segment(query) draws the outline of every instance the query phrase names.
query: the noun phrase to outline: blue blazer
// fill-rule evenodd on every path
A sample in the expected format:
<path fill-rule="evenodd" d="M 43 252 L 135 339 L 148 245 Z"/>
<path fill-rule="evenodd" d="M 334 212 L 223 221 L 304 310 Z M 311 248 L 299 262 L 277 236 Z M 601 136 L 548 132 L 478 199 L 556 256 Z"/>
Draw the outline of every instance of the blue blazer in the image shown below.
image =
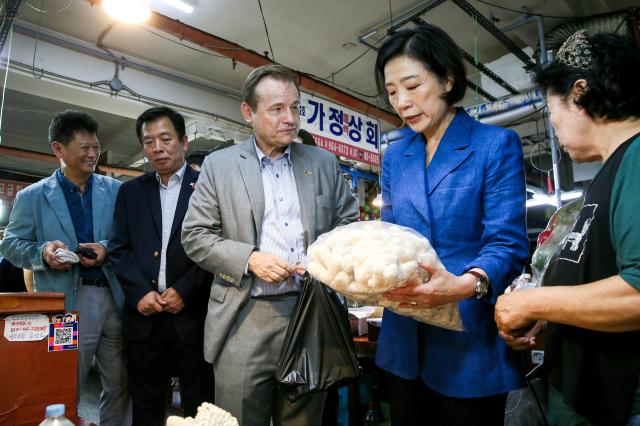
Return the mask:
<path fill-rule="evenodd" d="M 54 172 L 51 176 L 29 186 L 18 193 L 5 233 L 4 239 L 0 242 L 0 252 L 15 266 L 34 270 L 34 289 L 39 292 L 65 292 L 65 310 L 76 310 L 76 297 L 79 285 L 79 269 L 77 265 L 67 270 L 50 269 L 43 260 L 42 253 L 45 243 L 49 241 L 60 240 L 72 250 L 78 245 L 73 224 L 62 189 Z M 120 182 L 111 178 L 94 174 L 92 186 L 93 234 L 95 239 L 108 249 L 108 238 L 111 228 L 112 214 Z M 124 295 L 108 259 L 106 263 L 102 265 L 102 269 L 109 283 L 115 304 L 121 313 L 124 299 Z"/>
<path fill-rule="evenodd" d="M 525 202 L 526 196 L 523 155 L 518 135 L 513 131 L 478 123 L 460 108 L 442 138 L 436 152 L 427 168 L 424 136 L 408 130 L 404 138 L 388 147 L 383 159 L 382 172 L 382 220 L 412 228 L 428 238 L 447 270 L 458 276 L 471 267 L 478 267 L 487 272 L 491 284 L 489 292 L 482 300 L 471 298 L 459 302 L 464 331 L 458 332 L 427 325 L 386 310 L 379 340 L 376 361 L 380 367 L 405 379 L 421 378 L 432 389 L 444 395 L 463 398 L 488 396 L 509 391 L 523 385 L 517 355 L 499 338 L 494 321 L 494 301 L 522 270 L 528 255 Z"/>
<path fill-rule="evenodd" d="M 185 253 L 180 237 L 182 222 L 195 187 L 199 174 L 187 166 L 184 174 L 171 229 L 166 254 L 166 285 L 176 290 L 184 298 L 185 306 L 178 314 L 158 314 L 147 317 L 137 311 L 137 303 L 150 291 L 158 291 L 157 281 L 160 265 L 162 245 L 162 213 L 159 186 L 155 172 L 150 172 L 124 183 L 119 190 L 113 216 L 113 232 L 110 244 L 109 255 L 114 265 L 125 295 L 125 302 L 123 318 L 123 337 L 127 340 L 139 340 L 148 338 L 157 315 L 170 315 L 174 323 L 177 335 L 183 343 L 195 344 L 202 343 L 210 288 L 213 278 L 211 274 L 197 266 Z"/>

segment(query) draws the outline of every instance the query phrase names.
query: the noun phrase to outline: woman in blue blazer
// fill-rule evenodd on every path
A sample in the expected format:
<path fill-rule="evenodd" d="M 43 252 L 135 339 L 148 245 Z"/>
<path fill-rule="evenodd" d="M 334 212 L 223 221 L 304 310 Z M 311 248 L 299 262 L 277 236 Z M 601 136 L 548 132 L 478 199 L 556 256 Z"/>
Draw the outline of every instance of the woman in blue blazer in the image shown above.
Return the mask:
<path fill-rule="evenodd" d="M 506 393 L 523 385 L 516 354 L 500 340 L 493 318 L 495 300 L 522 270 L 528 253 L 525 213 L 525 188 L 523 155 L 518 136 L 513 131 L 481 124 L 453 105 L 463 98 L 467 80 L 458 48 L 446 33 L 431 24 L 394 33 L 380 49 L 376 64 L 376 78 L 380 91 L 387 93 L 390 104 L 408 127 L 403 139 L 388 147 L 383 160 L 382 171 L 383 220 L 412 228 L 428 238 L 447 270 L 435 270 L 429 265 L 420 265 L 432 273 L 430 280 L 415 287 L 407 287 L 387 293 L 388 297 L 413 307 L 428 307 L 459 301 L 464 332 L 455 332 L 421 323 L 386 310 L 378 345 L 376 363 L 389 373 L 392 424 L 503 425 Z"/>

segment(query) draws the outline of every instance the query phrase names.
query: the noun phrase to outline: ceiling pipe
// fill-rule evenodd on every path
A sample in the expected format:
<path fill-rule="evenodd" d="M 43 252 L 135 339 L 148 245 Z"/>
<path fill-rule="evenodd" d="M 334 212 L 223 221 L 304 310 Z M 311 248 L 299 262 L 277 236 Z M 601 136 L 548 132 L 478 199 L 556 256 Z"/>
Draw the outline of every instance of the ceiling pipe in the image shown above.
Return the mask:
<path fill-rule="evenodd" d="M 488 68 L 475 57 L 460 47 L 458 47 L 461 54 L 464 60 L 492 80 L 498 84 L 510 94 L 515 95 L 519 93 L 519 91 Z M 426 21 L 419 17 L 414 17 L 413 22 L 417 25 L 426 24 Z M 493 102 L 497 99 L 492 96 L 488 97 L 483 93 L 477 92 Z"/>
<path fill-rule="evenodd" d="M 391 19 L 387 20 L 364 32 L 364 34 L 358 37 L 359 41 L 367 46 L 371 46 L 371 44 L 366 40 L 381 31 L 385 31 L 385 35 L 389 32 L 398 29 L 416 17 L 420 16 L 427 13 L 434 8 L 445 2 L 447 0 L 430 0 L 403 13 Z"/>
<path fill-rule="evenodd" d="M 17 16 L 22 0 L 9 0 L 4 3 L 0 9 L 0 13 L 2 14 L 2 19 L 0 22 L 0 51 L 2 51 L 4 47 L 8 34 L 14 22 L 14 18 Z"/>
<path fill-rule="evenodd" d="M 501 126 L 507 125 L 511 122 L 527 115 L 539 111 L 543 112 L 545 104 L 542 94 L 539 90 L 535 89 L 534 90 L 524 94 L 503 98 L 495 102 L 488 102 L 465 108 L 468 114 L 485 124 L 491 124 Z"/>
<path fill-rule="evenodd" d="M 498 99 L 490 94 L 479 86 L 471 80 L 467 80 L 467 86 L 486 99 L 492 102 L 496 101 Z M 367 34 L 369 35 L 359 37 L 359 41 L 370 49 L 378 52 L 379 48 L 373 44 L 371 44 L 365 39 L 372 36 L 376 32 Z M 461 55 L 465 59 L 470 63 L 475 66 L 475 62 L 472 56 L 467 53 L 467 52 L 460 48 Z M 425 22 L 421 18 L 413 17 L 412 19 L 416 25 L 418 25 Z M 492 76 L 488 76 L 498 83 L 502 85 L 500 82 L 493 78 L 493 76 L 500 78 L 492 72 Z M 479 64 L 481 65 L 486 69 L 483 64 Z"/>
<path fill-rule="evenodd" d="M 528 103 L 522 105 L 502 112 L 498 114 L 490 115 L 479 119 L 480 123 L 501 126 L 507 126 L 520 119 L 544 110 L 544 103 L 541 99 L 537 101 L 531 101 Z"/>
<path fill-rule="evenodd" d="M 384 39 L 387 34 L 400 28 L 411 21 L 416 25 L 420 25 L 426 23 L 420 16 L 427 13 L 444 2 L 446 0 L 431 0 L 412 9 L 396 17 L 392 20 L 388 20 L 367 31 L 358 38 L 360 43 L 375 51 L 380 50 L 375 44 Z M 512 94 L 517 94 L 520 92 L 497 75 L 483 64 L 475 60 L 475 58 L 460 47 L 460 52 L 463 58 L 482 73 L 501 86 L 508 92 Z M 497 98 L 488 93 L 475 83 L 468 81 L 468 87 L 475 91 L 480 95 L 493 102 L 497 100 Z M 372 43 L 367 40 L 380 32 L 384 32 L 377 42 Z"/>
<path fill-rule="evenodd" d="M 120 67 L 134 69 L 149 74 L 204 90 L 234 99 L 241 100 L 240 94 L 218 85 L 211 84 L 207 84 L 183 77 L 174 73 L 170 73 L 149 65 L 122 57 L 118 57 L 101 50 L 97 50 L 79 43 L 70 38 L 62 37 L 44 32 L 41 29 L 39 33 L 29 26 L 23 25 L 23 23 L 14 23 L 14 31 L 20 34 L 33 38 L 39 37 L 40 40 L 68 49 L 103 60 L 114 62 Z M 39 72 L 42 70 L 35 70 Z"/>
<path fill-rule="evenodd" d="M 21 158 L 39 161 L 58 164 L 59 160 L 55 156 L 34 151 L 8 147 L 4 146 L 0 146 L 0 154 L 6 155 L 18 158 Z M 108 173 L 133 177 L 139 176 L 143 173 L 138 170 L 119 167 L 108 165 L 101 165 L 98 166 L 100 171 Z"/>
<path fill-rule="evenodd" d="M 255 68 L 274 63 L 270 59 L 244 47 L 186 24 L 178 20 L 173 19 L 153 11 L 151 17 L 147 23 L 157 29 L 177 37 L 181 40 L 193 43 L 225 56 L 236 62 Z M 299 76 L 299 85 L 314 94 L 322 96 L 368 116 L 375 117 L 395 126 L 399 127 L 402 123 L 399 117 L 329 85 L 321 81 L 311 77 L 302 72 L 293 70 Z M 93 6 L 101 4 L 101 0 L 84 0 Z"/>
<path fill-rule="evenodd" d="M 481 13 L 476 9 L 466 0 L 450 0 L 455 4 L 463 11 L 473 18 L 477 19 L 478 23 L 497 39 L 512 53 L 525 64 L 526 69 L 532 69 L 534 65 L 529 56 L 525 53 L 497 27 Z"/>
<path fill-rule="evenodd" d="M 635 40 L 636 46 L 640 48 L 640 25 L 639 27 L 640 19 L 640 8 L 634 6 L 628 10 L 627 19 L 627 24 L 628 30 L 631 36 Z"/>

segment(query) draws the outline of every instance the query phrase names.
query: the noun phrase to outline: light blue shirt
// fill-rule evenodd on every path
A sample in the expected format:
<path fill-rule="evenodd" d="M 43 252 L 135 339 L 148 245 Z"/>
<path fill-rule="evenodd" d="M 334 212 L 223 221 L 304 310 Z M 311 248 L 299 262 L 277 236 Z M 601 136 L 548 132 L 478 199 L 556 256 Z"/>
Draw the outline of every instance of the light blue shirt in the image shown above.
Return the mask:
<path fill-rule="evenodd" d="M 293 171 L 293 165 L 290 158 L 290 147 L 286 148 L 282 156 L 276 159 L 269 158 L 256 146 L 256 150 L 260 164 L 264 191 L 265 205 L 261 233 L 259 237 L 259 248 L 261 252 L 274 254 L 284 259 L 292 266 L 303 259 L 304 253 L 304 233 L 301 218 L 301 213 L 297 188 Z M 287 280 L 276 284 L 271 284 L 259 279 L 256 280 L 251 292 L 252 297 L 282 294 L 300 290 L 300 285 L 297 278 L 293 276 Z"/>

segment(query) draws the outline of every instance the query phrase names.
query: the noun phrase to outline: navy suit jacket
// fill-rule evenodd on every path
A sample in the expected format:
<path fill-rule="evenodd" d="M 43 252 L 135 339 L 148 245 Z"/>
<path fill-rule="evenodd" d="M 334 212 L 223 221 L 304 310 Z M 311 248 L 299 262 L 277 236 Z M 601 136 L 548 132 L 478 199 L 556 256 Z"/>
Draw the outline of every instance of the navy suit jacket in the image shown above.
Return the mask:
<path fill-rule="evenodd" d="M 157 314 L 146 317 L 138 312 L 137 304 L 149 291 L 158 291 L 157 281 L 159 272 L 162 243 L 162 217 L 159 184 L 153 171 L 123 184 L 118 193 L 115 206 L 112 238 L 109 245 L 109 255 L 122 286 L 125 296 L 125 302 L 123 322 L 123 336 L 128 340 L 137 340 L 144 339 L 149 335 L 155 315 L 172 315 L 170 314 Z M 181 295 L 185 302 L 183 310 L 172 316 L 177 334 L 183 343 L 202 343 L 204 323 L 212 278 L 211 274 L 198 267 L 187 257 L 181 243 L 180 232 L 184 216 L 199 173 L 187 166 L 182 183 L 170 235 L 166 256 L 166 280 L 167 288 L 172 287 Z"/>
<path fill-rule="evenodd" d="M 458 332 L 421 324 L 412 319 L 386 310 L 378 343 L 376 363 L 384 369 L 406 379 L 422 378 L 431 389 L 452 397 L 481 397 L 506 392 L 523 384 L 516 355 L 499 337 L 494 321 L 494 302 L 510 282 L 521 272 L 528 254 L 525 213 L 525 187 L 523 154 L 517 134 L 512 131 L 476 122 L 463 111 L 459 110 L 443 136 L 429 166 L 425 167 L 426 150 L 424 136 L 408 130 L 403 139 L 389 146 L 384 156 L 382 170 L 383 220 L 412 228 L 428 238 L 447 270 L 458 276 L 471 267 L 478 267 L 487 272 L 491 284 L 489 293 L 481 300 L 471 298 L 459 302 L 464 331 Z"/>

